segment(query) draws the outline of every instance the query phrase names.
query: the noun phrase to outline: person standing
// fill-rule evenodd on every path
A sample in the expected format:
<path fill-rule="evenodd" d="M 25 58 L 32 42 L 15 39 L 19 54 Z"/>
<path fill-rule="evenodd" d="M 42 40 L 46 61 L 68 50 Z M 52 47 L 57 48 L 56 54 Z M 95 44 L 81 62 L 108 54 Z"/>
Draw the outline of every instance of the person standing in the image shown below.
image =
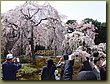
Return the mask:
<path fill-rule="evenodd" d="M 60 79 L 61 80 L 63 80 L 63 75 L 64 71 L 65 61 L 68 60 L 68 54 L 64 54 L 60 59 L 60 60 L 56 66 L 57 68 L 61 68 Z M 61 61 L 64 60 L 64 62 Z"/>
<path fill-rule="evenodd" d="M 94 66 L 93 71 L 97 77 L 97 80 L 101 80 L 100 72 L 101 62 L 99 57 L 98 57 L 94 59 Z"/>
<path fill-rule="evenodd" d="M 78 73 L 77 80 L 97 80 L 97 78 L 93 71 L 82 71 Z"/>
<path fill-rule="evenodd" d="M 73 76 L 73 69 L 75 57 L 75 53 L 72 53 L 74 54 L 68 55 L 68 60 L 65 61 L 64 69 L 63 76 L 63 80 L 72 80 L 73 79 L 72 74 Z"/>
<path fill-rule="evenodd" d="M 48 59 L 47 62 L 47 66 L 44 66 L 41 73 L 41 80 L 55 80 L 55 74 L 54 74 L 56 69 L 56 65 L 55 67 L 54 63 L 52 59 Z"/>
<path fill-rule="evenodd" d="M 96 75 L 93 71 L 91 66 L 89 62 L 89 58 L 86 56 L 86 52 L 82 51 L 81 56 L 80 56 L 83 61 L 83 65 L 79 72 L 77 76 L 77 80 L 97 80 L 97 76 Z"/>
<path fill-rule="evenodd" d="M 6 61 L 2 63 L 2 73 L 3 75 L 2 80 L 16 80 L 16 75 L 17 71 L 21 68 L 21 64 L 19 63 L 18 63 L 16 58 L 14 58 L 12 54 L 8 54 L 6 57 Z"/>

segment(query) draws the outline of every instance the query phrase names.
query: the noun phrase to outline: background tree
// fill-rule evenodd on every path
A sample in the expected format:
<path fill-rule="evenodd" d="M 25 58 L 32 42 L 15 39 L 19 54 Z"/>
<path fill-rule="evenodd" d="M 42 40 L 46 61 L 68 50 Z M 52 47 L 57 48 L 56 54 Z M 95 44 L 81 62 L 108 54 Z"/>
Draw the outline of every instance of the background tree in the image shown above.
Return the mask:
<path fill-rule="evenodd" d="M 65 23 L 67 24 L 65 28 L 68 28 L 66 29 L 72 32 L 68 32 L 65 34 L 65 39 L 63 41 L 63 50 L 70 51 L 72 51 L 69 53 L 73 52 L 73 51 L 78 49 L 78 47 L 82 46 L 88 48 L 86 47 L 91 48 L 92 48 L 92 47 L 101 43 L 106 43 L 106 23 L 102 23 L 97 21 L 98 20 L 89 19 L 91 18 L 87 18 L 83 20 L 82 21 L 79 25 L 76 21 L 77 20 L 69 20 Z M 84 42 L 84 46 L 83 44 Z M 71 30 L 72 28 L 72 31 Z"/>
<path fill-rule="evenodd" d="M 84 19 L 86 22 L 86 19 L 89 23 L 91 20 L 92 24 L 93 24 L 97 27 L 96 32 L 97 33 L 95 37 L 97 37 L 95 39 L 95 43 L 96 45 L 100 43 L 106 43 L 107 35 L 107 31 L 106 22 L 102 22 L 102 23 L 96 20 L 94 20 L 91 18 L 88 18 Z"/>
<path fill-rule="evenodd" d="M 13 10 L 11 10 L 6 13 L 2 14 L 2 27 L 3 25 L 2 32 L 3 32 L 2 36 L 3 48 L 4 54 L 5 56 L 8 52 L 9 51 L 15 55 L 13 56 L 18 56 L 24 54 L 30 55 L 33 56 L 33 60 L 35 58 L 34 54 L 35 52 L 35 48 L 39 46 L 42 46 L 46 48 L 44 49 L 53 49 L 57 49 L 57 51 L 61 50 L 60 46 L 58 45 L 61 45 L 63 38 L 63 28 L 61 20 L 59 15 L 56 9 L 55 9 L 49 4 L 39 5 L 36 3 L 31 2 L 27 2 L 20 6 L 19 6 Z M 56 48 L 55 47 L 56 43 L 57 44 Z"/>

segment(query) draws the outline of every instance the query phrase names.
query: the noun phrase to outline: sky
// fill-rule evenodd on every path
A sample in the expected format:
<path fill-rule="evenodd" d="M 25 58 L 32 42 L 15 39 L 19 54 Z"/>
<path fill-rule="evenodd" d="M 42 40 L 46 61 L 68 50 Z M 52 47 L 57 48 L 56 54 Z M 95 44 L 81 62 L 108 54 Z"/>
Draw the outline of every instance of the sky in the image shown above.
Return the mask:
<path fill-rule="evenodd" d="M 79 22 L 82 20 L 86 18 L 91 18 L 95 20 L 98 20 L 100 22 L 106 22 L 106 1 L 48 1 L 50 4 L 52 6 L 58 11 L 60 15 L 65 15 L 68 17 L 63 21 L 70 20 L 77 20 Z M 8 11 L 8 10 L 15 9 L 15 7 L 21 5 L 25 3 L 25 1 L 1 1 L 1 13 L 4 13 Z M 43 5 L 45 2 L 46 1 L 37 1 L 37 3 Z"/>

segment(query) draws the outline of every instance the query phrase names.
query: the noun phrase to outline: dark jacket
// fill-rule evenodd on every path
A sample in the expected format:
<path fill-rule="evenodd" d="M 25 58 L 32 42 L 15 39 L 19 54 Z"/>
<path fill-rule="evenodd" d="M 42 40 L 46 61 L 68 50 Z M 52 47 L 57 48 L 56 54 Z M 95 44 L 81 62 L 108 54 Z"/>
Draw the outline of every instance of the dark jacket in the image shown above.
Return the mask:
<path fill-rule="evenodd" d="M 72 80 L 73 70 L 74 60 L 66 60 L 65 63 L 63 76 L 63 80 Z"/>
<path fill-rule="evenodd" d="M 89 62 L 90 61 L 84 61 L 83 64 L 82 68 L 78 71 L 92 71 L 92 68 Z"/>
<path fill-rule="evenodd" d="M 6 80 L 16 80 L 16 74 L 17 70 L 21 68 L 21 64 L 16 64 L 12 62 L 5 62 L 2 64 L 2 68 L 3 78 L 1 79 Z"/>
<path fill-rule="evenodd" d="M 101 68 L 100 66 L 100 72 L 101 80 L 106 80 L 106 75 L 107 77 L 106 72 L 106 66 L 102 66 Z"/>
<path fill-rule="evenodd" d="M 55 74 L 54 73 L 56 69 L 56 66 L 52 63 L 54 62 L 50 61 L 52 62 L 48 61 L 47 66 L 44 66 L 41 74 L 41 80 L 55 80 Z"/>
<path fill-rule="evenodd" d="M 101 80 L 100 71 L 95 67 L 94 66 L 93 71 L 97 78 L 97 80 Z"/>
<path fill-rule="evenodd" d="M 78 73 L 77 80 L 97 80 L 97 78 L 93 71 L 82 71 Z"/>

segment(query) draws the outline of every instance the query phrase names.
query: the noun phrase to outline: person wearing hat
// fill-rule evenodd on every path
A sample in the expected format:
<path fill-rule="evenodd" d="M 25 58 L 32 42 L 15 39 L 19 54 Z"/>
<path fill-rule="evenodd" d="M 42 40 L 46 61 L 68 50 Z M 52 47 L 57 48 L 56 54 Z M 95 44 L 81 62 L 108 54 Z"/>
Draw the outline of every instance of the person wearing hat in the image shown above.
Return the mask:
<path fill-rule="evenodd" d="M 18 64 L 16 58 L 14 58 L 12 54 L 8 54 L 6 57 L 6 61 L 2 63 L 2 71 L 3 75 L 2 79 L 5 80 L 16 80 L 16 72 L 21 68 L 21 64 L 19 62 Z M 15 64 L 15 62 L 16 62 L 16 63 Z"/>

